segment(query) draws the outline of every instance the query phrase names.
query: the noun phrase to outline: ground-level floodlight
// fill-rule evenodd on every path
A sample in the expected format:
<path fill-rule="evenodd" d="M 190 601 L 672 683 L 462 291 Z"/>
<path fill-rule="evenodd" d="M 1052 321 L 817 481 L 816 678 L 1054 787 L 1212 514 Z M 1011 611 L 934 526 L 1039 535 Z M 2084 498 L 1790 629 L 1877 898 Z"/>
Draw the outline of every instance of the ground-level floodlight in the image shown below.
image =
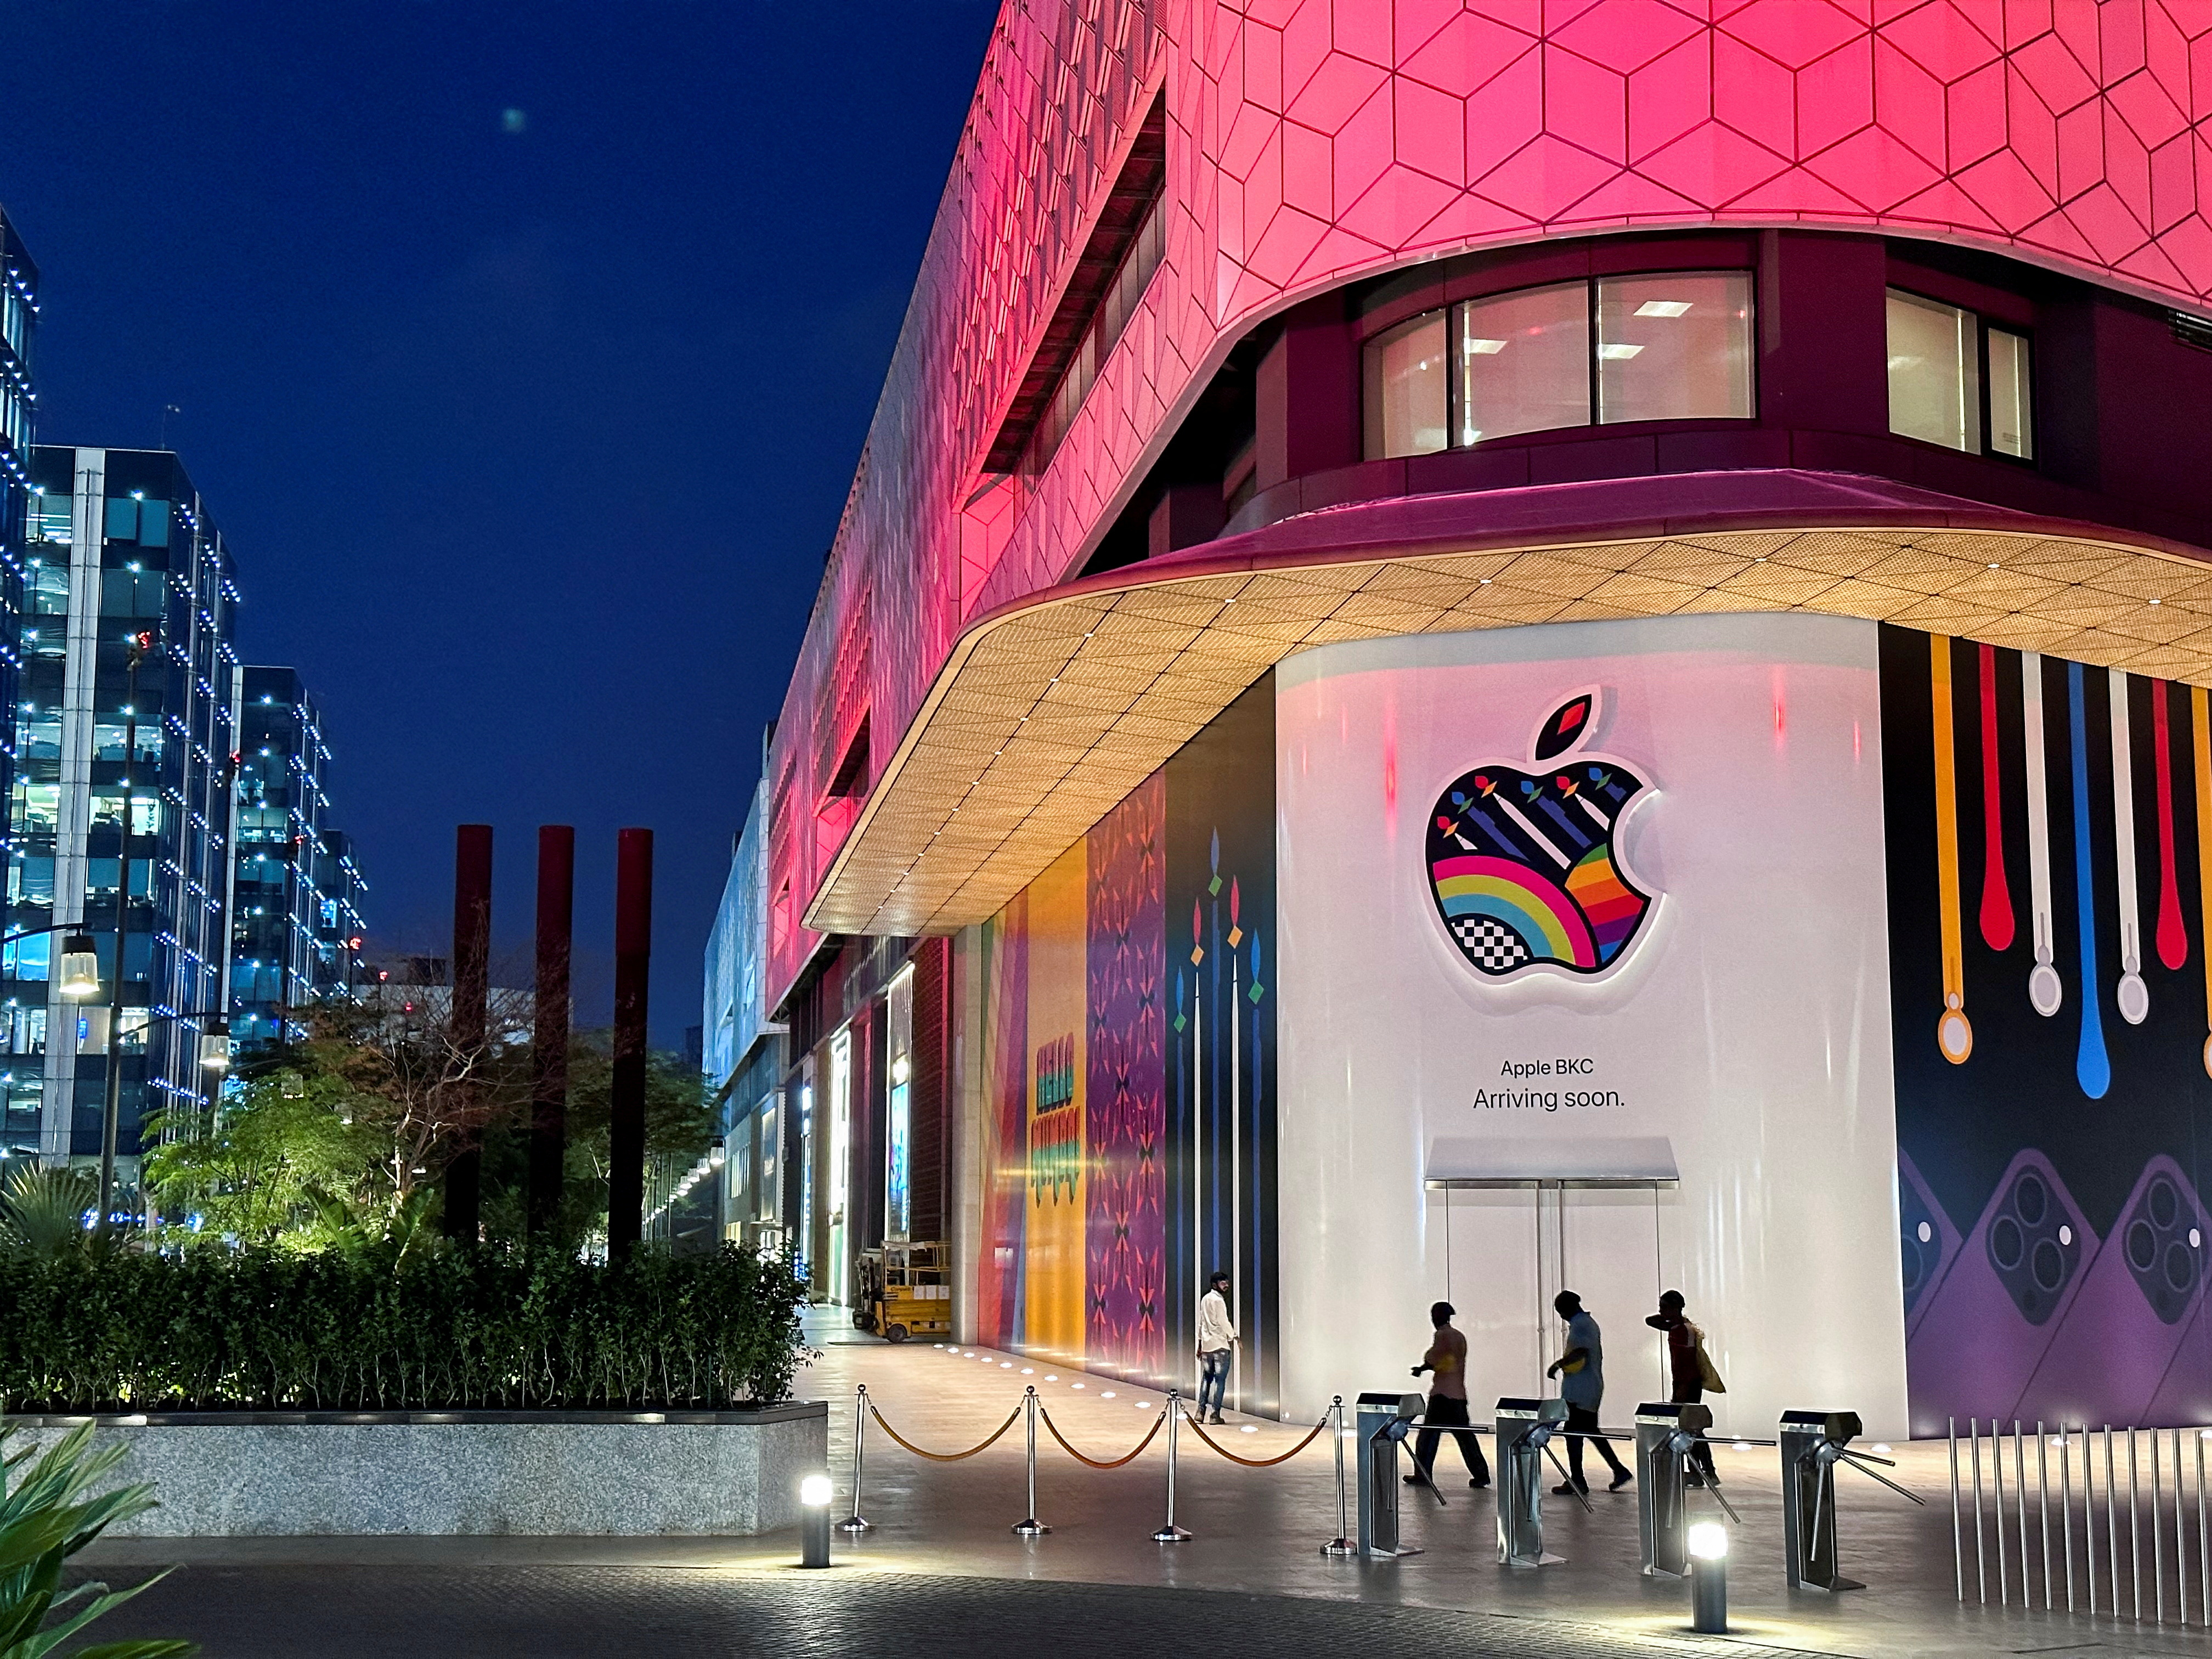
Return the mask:
<path fill-rule="evenodd" d="M 69 935 L 64 939 L 58 989 L 64 997 L 78 1000 L 96 996 L 100 989 L 96 945 L 89 936 L 79 933 Z"/>
<path fill-rule="evenodd" d="M 1727 1528 L 1717 1522 L 1697 1522 L 1688 1529 L 1687 1544 L 1692 1560 L 1692 1629 L 1698 1633 L 1717 1634 L 1728 1632 L 1727 1610 L 1726 1561 L 1729 1541 Z"/>
<path fill-rule="evenodd" d="M 833 1485 L 828 1474 L 815 1474 L 805 1476 L 799 1484 L 799 1498 L 802 1508 L 802 1568 L 827 1568 L 830 1564 L 830 1508 L 833 1496 Z"/>

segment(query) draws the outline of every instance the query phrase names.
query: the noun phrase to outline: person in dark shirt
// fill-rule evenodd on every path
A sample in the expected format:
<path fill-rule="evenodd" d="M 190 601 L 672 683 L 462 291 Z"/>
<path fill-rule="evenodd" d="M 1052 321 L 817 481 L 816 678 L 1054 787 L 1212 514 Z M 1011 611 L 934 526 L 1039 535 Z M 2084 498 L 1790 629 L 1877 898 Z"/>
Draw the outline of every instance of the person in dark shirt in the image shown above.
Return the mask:
<path fill-rule="evenodd" d="M 1414 1460 L 1419 1473 L 1404 1477 L 1408 1485 L 1431 1477 L 1438 1442 L 1445 1430 L 1455 1428 L 1463 1431 L 1454 1435 L 1469 1473 L 1471 1487 L 1484 1488 L 1491 1483 L 1486 1460 L 1476 1434 L 1467 1430 L 1470 1422 L 1466 1380 L 1468 1345 L 1465 1336 L 1449 1323 L 1456 1310 L 1447 1302 L 1437 1302 L 1431 1310 L 1435 1334 L 1422 1362 L 1411 1369 L 1415 1378 L 1426 1371 L 1433 1374 L 1423 1427 L 1416 1443 Z"/>
<path fill-rule="evenodd" d="M 1555 1310 L 1565 1324 L 1566 1350 L 1547 1369 L 1547 1376 L 1560 1378 L 1560 1394 L 1567 1406 L 1569 1480 L 1554 1489 L 1555 1495 L 1565 1496 L 1589 1492 L 1583 1469 L 1584 1442 L 1593 1444 L 1613 1475 L 1607 1490 L 1617 1491 L 1632 1481 L 1634 1475 L 1619 1460 L 1607 1438 L 1599 1433 L 1599 1413 L 1604 1393 L 1601 1331 L 1575 1291 L 1564 1290 L 1554 1299 Z"/>
<path fill-rule="evenodd" d="M 1674 1403 L 1700 1403 L 1705 1391 L 1704 1375 L 1698 1354 L 1703 1334 L 1686 1316 L 1686 1299 L 1680 1291 L 1669 1290 L 1661 1295 L 1657 1314 L 1647 1317 L 1646 1324 L 1664 1333 L 1667 1336 L 1671 1382 L 1670 1401 Z M 1700 1440 L 1692 1456 L 1696 1469 L 1688 1478 L 1693 1486 L 1707 1480 L 1719 1484 L 1709 1443 Z"/>

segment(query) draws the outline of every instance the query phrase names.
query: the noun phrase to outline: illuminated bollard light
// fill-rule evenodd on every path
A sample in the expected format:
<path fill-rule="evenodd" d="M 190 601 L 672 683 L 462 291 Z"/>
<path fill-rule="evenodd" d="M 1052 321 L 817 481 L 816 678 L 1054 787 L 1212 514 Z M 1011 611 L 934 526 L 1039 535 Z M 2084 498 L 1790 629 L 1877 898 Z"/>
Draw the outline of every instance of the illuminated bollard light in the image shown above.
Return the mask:
<path fill-rule="evenodd" d="M 799 1498 L 802 1507 L 802 1568 L 828 1568 L 830 1565 L 830 1508 L 833 1497 L 833 1484 L 826 1473 L 806 1475 L 799 1485 Z"/>
<path fill-rule="evenodd" d="M 1719 1522 L 1704 1522 L 1690 1527 L 1686 1543 L 1692 1559 L 1692 1629 L 1698 1633 L 1719 1634 L 1728 1632 L 1727 1609 L 1726 1561 L 1729 1541 L 1727 1529 Z"/>

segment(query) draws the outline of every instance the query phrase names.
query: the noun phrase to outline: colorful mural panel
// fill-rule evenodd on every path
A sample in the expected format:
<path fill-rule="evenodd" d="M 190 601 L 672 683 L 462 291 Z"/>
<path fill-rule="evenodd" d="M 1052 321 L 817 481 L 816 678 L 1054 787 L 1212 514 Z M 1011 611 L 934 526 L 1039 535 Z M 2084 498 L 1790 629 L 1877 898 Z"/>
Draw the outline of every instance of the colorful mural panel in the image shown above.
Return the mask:
<path fill-rule="evenodd" d="M 2212 1421 L 2212 1328 L 2207 1328 L 2207 1177 L 2212 1177 L 2212 740 L 2203 691 L 2152 678 L 1884 627 L 1881 642 L 1899 1157 L 1899 1214 L 1913 1431 L 1937 1435 L 1951 1417 L 2143 1425 Z"/>

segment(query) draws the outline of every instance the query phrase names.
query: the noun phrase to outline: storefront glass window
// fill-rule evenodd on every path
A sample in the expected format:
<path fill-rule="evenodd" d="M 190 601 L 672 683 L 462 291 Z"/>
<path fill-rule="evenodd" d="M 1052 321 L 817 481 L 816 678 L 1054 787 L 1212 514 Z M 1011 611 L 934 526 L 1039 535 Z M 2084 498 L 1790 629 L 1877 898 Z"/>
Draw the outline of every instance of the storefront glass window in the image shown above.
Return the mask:
<path fill-rule="evenodd" d="M 1396 326 L 1368 344 L 1364 356 L 1366 451 L 1372 459 L 1432 453 L 1445 448 L 1449 437 L 1446 313 L 1438 310 Z"/>
<path fill-rule="evenodd" d="M 1998 453 L 2025 460 L 2033 459 L 2030 343 L 2024 336 L 1991 326 L 1988 331 L 1990 447 Z"/>
<path fill-rule="evenodd" d="M 1887 356 L 1891 431 L 1899 434 L 1974 453 L 1981 450 L 1979 364 L 1977 320 L 1972 313 L 1892 289 L 1887 295 Z"/>
<path fill-rule="evenodd" d="M 1673 274 L 1608 279 L 1599 282 L 1597 365 L 1601 422 L 1610 423 L 1665 419 L 1751 417 L 1754 412 L 1752 375 L 1751 280 L 1747 271 Z"/>
<path fill-rule="evenodd" d="M 1589 423 L 1588 284 L 1577 281 L 1469 301 L 1459 307 L 1458 442 L 1462 447 L 1509 434 Z"/>

